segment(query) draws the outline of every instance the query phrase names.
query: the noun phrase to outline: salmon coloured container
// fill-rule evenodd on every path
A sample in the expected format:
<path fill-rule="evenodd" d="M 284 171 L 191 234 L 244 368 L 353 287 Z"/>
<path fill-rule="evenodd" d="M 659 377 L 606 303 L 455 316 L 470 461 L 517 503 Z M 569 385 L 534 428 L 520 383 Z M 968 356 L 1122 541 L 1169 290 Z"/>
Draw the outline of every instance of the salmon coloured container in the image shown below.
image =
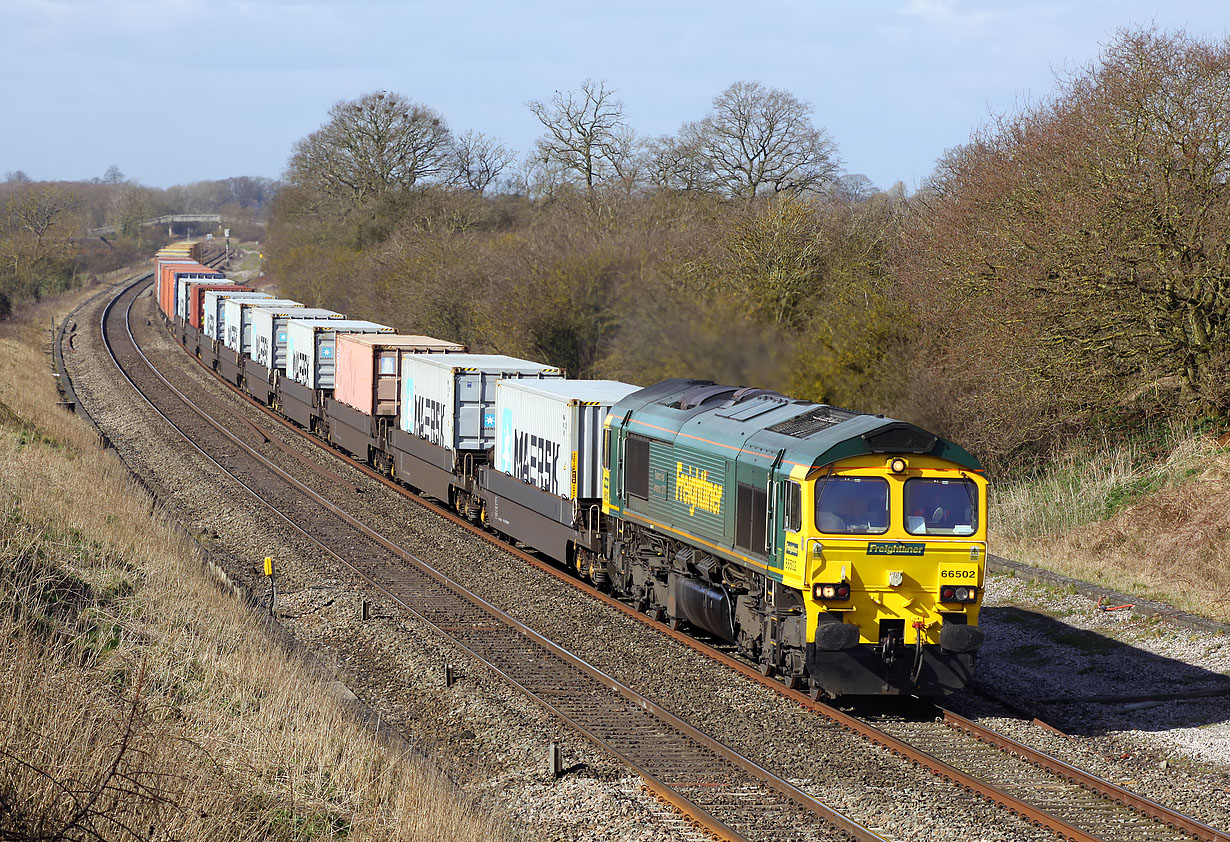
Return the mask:
<path fill-rule="evenodd" d="M 420 335 L 377 335 L 339 333 L 336 345 L 336 370 L 333 398 L 369 416 L 398 416 L 402 354 L 429 353 L 463 353 L 468 350 L 465 345 Z"/>

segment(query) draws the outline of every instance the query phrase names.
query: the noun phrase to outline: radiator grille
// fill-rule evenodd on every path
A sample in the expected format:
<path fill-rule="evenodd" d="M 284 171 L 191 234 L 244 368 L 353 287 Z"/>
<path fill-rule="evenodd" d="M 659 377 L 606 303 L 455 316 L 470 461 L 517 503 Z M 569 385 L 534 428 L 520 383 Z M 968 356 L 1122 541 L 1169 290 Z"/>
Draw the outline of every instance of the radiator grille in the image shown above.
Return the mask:
<path fill-rule="evenodd" d="M 855 417 L 861 414 L 853 411 L 827 406 L 818 406 L 792 418 L 780 422 L 767 428 L 768 430 L 801 439 L 806 438 L 820 431 Z"/>

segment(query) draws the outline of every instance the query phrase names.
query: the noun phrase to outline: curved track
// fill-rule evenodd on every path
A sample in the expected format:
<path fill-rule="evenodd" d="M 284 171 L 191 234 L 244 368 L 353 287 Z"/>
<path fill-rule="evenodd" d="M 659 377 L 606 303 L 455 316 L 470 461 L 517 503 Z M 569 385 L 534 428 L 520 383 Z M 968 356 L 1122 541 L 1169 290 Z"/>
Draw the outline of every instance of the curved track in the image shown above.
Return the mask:
<path fill-rule="evenodd" d="M 624 613 L 629 614 L 752 679 L 769 686 L 871 740 L 926 767 L 938 775 L 986 797 L 1065 838 L 1095 842 L 1099 840 L 1173 840 L 1200 839 L 1212 842 L 1230 842 L 1230 835 L 1200 823 L 981 726 L 950 711 L 940 711 L 941 720 L 879 727 L 788 689 L 749 666 L 690 637 L 642 615 L 527 552 L 500 543 L 505 549 Z M 499 543 L 497 538 L 439 506 L 421 498 L 343 454 L 334 455 L 485 540 Z M 638 758 L 624 758 L 668 799 L 686 811 L 697 806 L 688 796 L 704 801 L 698 794 L 670 794 L 668 784 L 655 778 L 651 767 L 642 767 Z M 358 571 L 415 613 L 420 611 L 395 593 L 397 573 L 383 566 Z M 473 651 L 491 645 L 485 633 L 463 635 L 460 626 L 432 624 Z M 653 710 L 653 704 L 616 688 L 617 683 L 601 673 L 589 676 L 643 711 Z M 598 733 L 569 720 L 573 727 L 619 755 L 624 756 Z M 297 434 L 305 433 L 244 394 L 245 399 Z M 533 688 L 522 684 L 514 673 L 495 668 L 532 696 Z M 788 784 L 775 786 L 777 793 L 794 791 L 794 804 L 802 794 Z M 214 431 L 247 448 L 214 421 Z M 710 827 L 717 833 L 739 835 L 730 827 Z M 523 626 L 516 631 L 523 638 L 538 638 Z M 540 700 L 542 704 L 567 718 L 567 711 Z M 867 832 L 856 826 L 843 828 L 858 839 L 857 832 Z M 557 700 L 558 688 L 548 688 L 547 696 Z M 430 570 L 414 557 L 400 556 Z M 360 531 L 367 529 L 355 521 L 349 526 Z M 755 809 L 774 812 L 768 803 Z M 712 781 L 705 778 L 705 786 L 712 791 Z M 153 367 L 142 355 L 142 365 Z M 419 615 L 433 623 L 429 613 Z M 395 555 L 400 549 L 386 546 Z"/>
<path fill-rule="evenodd" d="M 328 554 L 441 634 L 457 643 L 582 735 L 614 754 L 643 778 L 650 789 L 718 837 L 735 840 L 853 839 L 871 842 L 882 838 L 834 811 L 782 779 L 725 746 L 443 576 L 419 558 L 370 529 L 268 461 L 173 386 L 139 348 L 128 324 L 130 310 L 143 287 L 139 281 L 123 291 L 104 309 L 100 328 L 114 363 L 138 394 L 204 458 L 216 465 L 258 501 Z"/>

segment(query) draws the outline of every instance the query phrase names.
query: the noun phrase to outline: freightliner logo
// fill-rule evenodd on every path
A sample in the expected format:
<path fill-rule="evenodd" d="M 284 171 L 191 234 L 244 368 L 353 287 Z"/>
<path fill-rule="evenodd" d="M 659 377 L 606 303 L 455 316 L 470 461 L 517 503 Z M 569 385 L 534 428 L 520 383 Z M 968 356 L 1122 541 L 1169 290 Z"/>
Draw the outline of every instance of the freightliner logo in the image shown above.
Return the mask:
<path fill-rule="evenodd" d="M 867 548 L 867 555 L 892 555 L 921 556 L 925 554 L 926 545 L 922 543 L 884 542 L 869 542 Z"/>

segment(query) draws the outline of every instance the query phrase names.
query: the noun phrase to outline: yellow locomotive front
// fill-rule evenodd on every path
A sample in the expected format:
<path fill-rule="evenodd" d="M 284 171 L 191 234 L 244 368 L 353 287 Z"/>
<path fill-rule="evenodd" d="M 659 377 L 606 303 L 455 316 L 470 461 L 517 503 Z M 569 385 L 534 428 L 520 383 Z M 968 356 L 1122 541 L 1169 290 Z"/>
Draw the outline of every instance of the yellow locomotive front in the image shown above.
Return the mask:
<path fill-rule="evenodd" d="M 983 635 L 976 625 L 983 592 L 986 549 L 986 482 L 977 471 L 928 455 L 864 454 L 812 469 L 799 465 L 791 474 L 798 498 L 786 515 L 786 570 L 797 575 L 808 615 L 807 662 L 812 685 L 829 695 L 946 694 L 968 684 Z"/>

